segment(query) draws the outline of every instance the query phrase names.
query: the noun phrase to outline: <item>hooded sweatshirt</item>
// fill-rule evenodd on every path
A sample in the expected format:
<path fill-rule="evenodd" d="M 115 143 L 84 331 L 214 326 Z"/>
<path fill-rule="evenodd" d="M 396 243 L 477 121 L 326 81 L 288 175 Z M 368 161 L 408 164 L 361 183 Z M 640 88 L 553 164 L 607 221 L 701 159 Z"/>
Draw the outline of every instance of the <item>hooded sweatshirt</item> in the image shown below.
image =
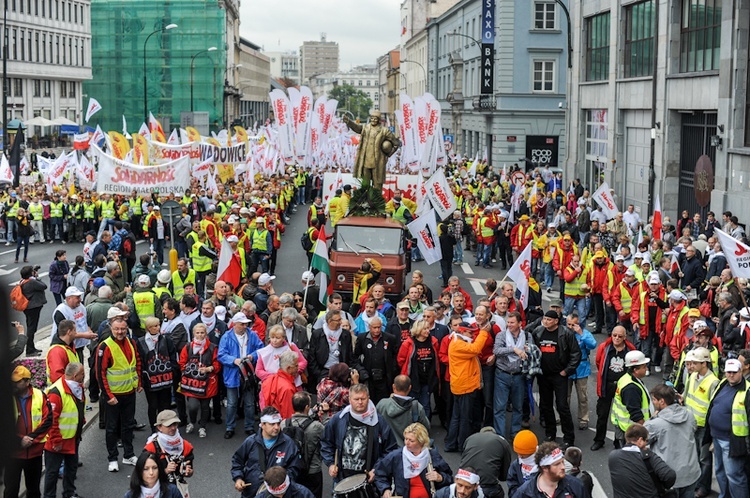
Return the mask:
<path fill-rule="evenodd" d="M 685 407 L 676 403 L 666 407 L 651 419 L 645 422 L 644 426 L 649 432 L 649 441 L 651 450 L 660 457 L 676 472 L 675 488 L 681 488 L 693 484 L 699 477 L 701 472 L 695 448 L 694 434 L 697 427 L 696 421 L 692 413 Z"/>
<path fill-rule="evenodd" d="M 376 407 L 377 412 L 389 425 L 399 447 L 404 447 L 403 431 L 406 427 L 415 422 L 419 422 L 425 426 L 429 431 L 430 423 L 425 414 L 424 409 L 418 401 L 408 397 L 402 397 L 395 395 L 391 395 L 391 397 L 380 400 Z"/>

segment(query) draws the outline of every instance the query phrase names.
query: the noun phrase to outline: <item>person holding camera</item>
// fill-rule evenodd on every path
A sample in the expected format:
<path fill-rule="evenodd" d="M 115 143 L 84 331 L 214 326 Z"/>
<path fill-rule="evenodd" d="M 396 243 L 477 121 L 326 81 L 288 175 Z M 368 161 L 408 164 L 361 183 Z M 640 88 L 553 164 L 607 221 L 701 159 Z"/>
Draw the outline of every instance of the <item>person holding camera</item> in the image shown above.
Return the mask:
<path fill-rule="evenodd" d="M 42 352 L 35 348 L 34 337 L 38 328 L 40 314 L 42 309 L 47 302 L 45 292 L 48 286 L 38 278 L 38 272 L 41 266 L 24 266 L 20 272 L 22 280 L 20 284 L 22 293 L 29 301 L 26 308 L 23 312 L 26 319 L 27 336 L 26 349 L 26 356 L 37 356 Z"/>

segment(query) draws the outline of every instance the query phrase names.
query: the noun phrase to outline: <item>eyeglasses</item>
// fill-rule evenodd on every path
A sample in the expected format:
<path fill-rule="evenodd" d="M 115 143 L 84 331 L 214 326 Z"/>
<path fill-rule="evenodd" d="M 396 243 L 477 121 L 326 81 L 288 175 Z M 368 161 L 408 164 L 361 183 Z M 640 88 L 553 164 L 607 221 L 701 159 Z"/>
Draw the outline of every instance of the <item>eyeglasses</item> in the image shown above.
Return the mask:
<path fill-rule="evenodd" d="M 294 302 L 303 302 L 303 300 L 301 299 L 294 299 Z"/>

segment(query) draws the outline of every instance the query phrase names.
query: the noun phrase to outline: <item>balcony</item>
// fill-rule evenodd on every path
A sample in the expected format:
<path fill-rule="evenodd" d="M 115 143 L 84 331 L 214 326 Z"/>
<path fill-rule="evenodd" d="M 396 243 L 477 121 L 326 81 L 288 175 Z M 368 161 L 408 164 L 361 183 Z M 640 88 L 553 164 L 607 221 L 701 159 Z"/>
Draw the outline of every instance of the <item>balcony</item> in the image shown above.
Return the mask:
<path fill-rule="evenodd" d="M 496 109 L 496 100 L 494 95 L 481 95 L 473 98 L 472 105 L 474 110 L 483 111 L 492 111 Z"/>

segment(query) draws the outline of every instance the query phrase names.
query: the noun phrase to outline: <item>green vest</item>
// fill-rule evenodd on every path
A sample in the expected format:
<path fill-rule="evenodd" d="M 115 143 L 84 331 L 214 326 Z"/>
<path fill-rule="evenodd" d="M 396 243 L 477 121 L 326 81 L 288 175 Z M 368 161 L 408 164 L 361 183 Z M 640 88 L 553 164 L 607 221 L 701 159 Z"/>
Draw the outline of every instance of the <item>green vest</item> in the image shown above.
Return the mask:
<path fill-rule="evenodd" d="M 140 216 L 142 213 L 142 198 L 138 197 L 135 199 L 131 198 L 130 203 L 130 207 L 132 208 L 133 214 L 133 215 Z"/>
<path fill-rule="evenodd" d="M 200 254 L 200 248 L 206 245 L 200 242 L 195 242 L 191 248 L 191 262 L 193 269 L 197 272 L 206 272 L 211 270 L 212 260 L 208 257 Z"/>
<path fill-rule="evenodd" d="M 138 377 L 136 355 L 135 349 L 130 341 L 126 339 L 126 345 L 131 351 L 131 360 L 128 361 L 122 350 L 112 337 L 108 337 L 104 342 L 109 349 L 113 360 L 112 364 L 106 371 L 106 379 L 110 389 L 113 394 L 124 394 L 129 393 L 137 389 L 138 385 Z"/>
<path fill-rule="evenodd" d="M 308 227 L 307 233 L 308 237 L 312 243 L 312 244 L 311 248 L 306 252 L 313 253 L 315 249 L 315 241 L 312 236 L 315 229 L 314 227 L 310 227 L 309 229 Z"/>
<path fill-rule="evenodd" d="M 698 427 L 704 427 L 711 397 L 719 383 L 719 379 L 709 370 L 706 376 L 702 379 L 700 383 L 696 383 L 697 376 L 697 372 L 693 372 L 689 377 L 686 385 L 684 397 L 684 404 L 686 408 L 692 412 L 696 420 Z"/>
<path fill-rule="evenodd" d="M 189 269 L 188 273 L 185 279 L 183 280 L 180 274 L 177 270 L 172 274 L 172 278 L 173 296 L 175 299 L 180 300 L 184 294 L 184 287 L 185 283 L 192 283 L 194 286 L 196 282 L 196 269 Z M 210 262 L 209 264 L 209 270 L 210 268 Z"/>
<path fill-rule="evenodd" d="M 18 200 L 9 208 L 8 212 L 8 216 L 13 218 L 17 216 L 17 212 L 20 206 L 20 202 Z"/>
<path fill-rule="evenodd" d="M 62 377 L 46 390 L 48 394 L 54 389 L 58 392 L 62 400 L 63 405 L 58 420 L 58 425 L 62 440 L 75 439 L 79 423 L 79 411 L 74 396 L 66 392 L 63 384 L 66 380 Z"/>
<path fill-rule="evenodd" d="M 85 201 L 83 205 L 84 213 L 84 219 L 90 220 L 94 220 L 96 216 L 95 215 L 96 206 L 93 202 L 85 203 Z"/>
<path fill-rule="evenodd" d="M 111 199 L 107 202 L 101 200 L 101 214 L 103 218 L 108 219 L 112 219 L 115 215 L 114 200 Z"/>
<path fill-rule="evenodd" d="M 62 201 L 61 201 L 57 203 L 51 202 L 50 205 L 50 217 L 53 218 L 62 218 L 63 216 L 63 205 Z"/>
<path fill-rule="evenodd" d="M 171 297 L 171 293 L 167 287 L 161 287 L 157 286 L 152 289 L 153 292 L 161 302 L 161 298 L 162 294 L 166 293 L 167 295 Z"/>
<path fill-rule="evenodd" d="M 145 330 L 145 322 L 146 318 L 155 316 L 155 305 L 154 300 L 155 294 L 150 290 L 137 290 L 132 294 L 136 312 L 139 319 L 141 329 Z"/>
<path fill-rule="evenodd" d="M 480 229 L 480 233 L 481 237 L 486 238 L 491 238 L 494 234 L 493 228 L 487 226 L 486 224 L 489 218 L 484 216 L 479 219 L 478 225 Z"/>
<path fill-rule="evenodd" d="M 624 404 L 621 397 L 621 391 L 627 386 L 631 384 L 636 384 L 641 391 L 641 410 L 645 421 L 650 419 L 649 398 L 647 392 L 640 382 L 636 382 L 628 372 L 618 380 L 615 395 L 613 400 L 611 416 L 611 421 L 613 425 L 619 427 L 622 431 L 626 431 L 633 422 L 630 418 L 629 412 L 627 408 Z"/>
<path fill-rule="evenodd" d="M 41 424 L 43 415 L 44 399 L 43 392 L 36 388 L 32 388 L 31 411 L 31 432 L 35 431 Z M 15 415 L 14 420 L 17 421 L 20 415 L 17 404 L 13 399 L 14 415 Z"/>
<path fill-rule="evenodd" d="M 399 208 L 395 210 L 392 216 L 392 220 L 398 221 L 404 224 L 406 223 L 406 219 L 404 215 L 404 213 L 409 210 L 403 204 L 399 206 Z"/>
<path fill-rule="evenodd" d="M 265 253 L 268 249 L 267 244 L 267 237 L 268 231 L 265 229 L 261 231 L 256 229 L 251 236 L 251 250 L 258 250 Z"/>
<path fill-rule="evenodd" d="M 35 203 L 31 203 L 30 205 L 29 203 L 29 211 L 31 214 L 34 220 L 42 220 L 43 216 L 43 206 L 39 203 L 33 204 Z"/>

